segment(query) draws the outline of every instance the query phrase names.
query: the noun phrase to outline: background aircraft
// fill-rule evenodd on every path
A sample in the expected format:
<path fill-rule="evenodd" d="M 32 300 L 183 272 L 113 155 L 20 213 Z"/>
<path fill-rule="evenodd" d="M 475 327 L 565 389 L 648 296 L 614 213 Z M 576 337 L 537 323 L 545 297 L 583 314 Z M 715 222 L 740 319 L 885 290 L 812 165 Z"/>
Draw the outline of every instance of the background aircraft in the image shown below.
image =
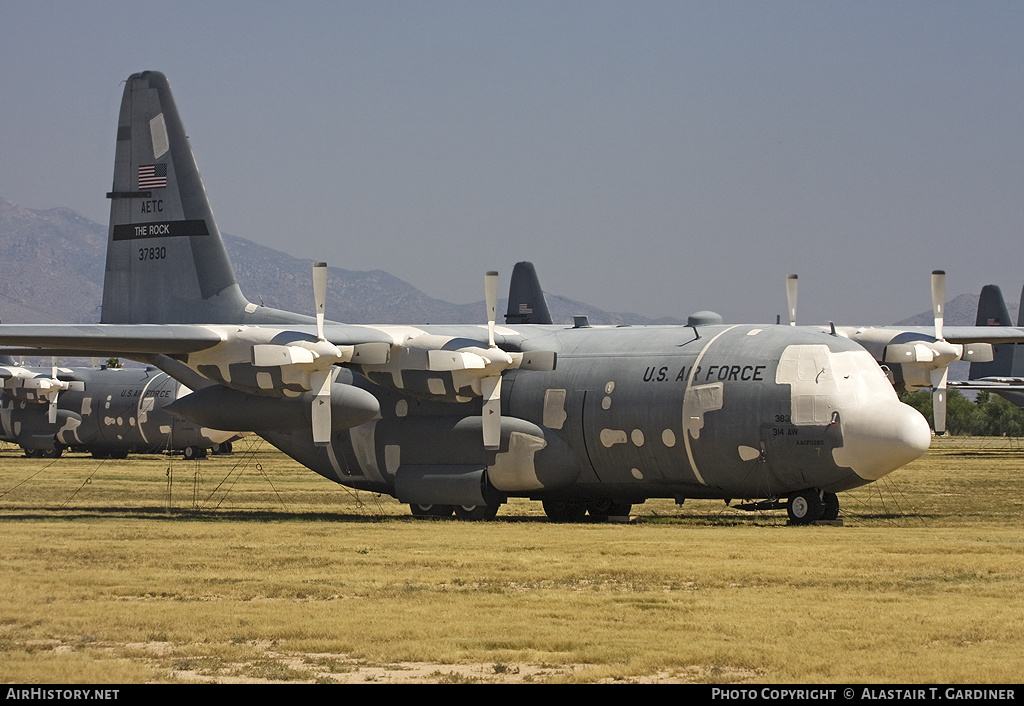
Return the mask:
<path fill-rule="evenodd" d="M 207 449 L 228 450 L 237 433 L 207 429 L 165 411 L 167 405 L 190 390 L 150 365 L 145 368 L 74 367 L 28 368 L 16 365 L 10 357 L 1 357 L 0 378 L 4 383 L 0 400 L 0 439 L 18 444 L 28 456 L 58 457 L 66 449 L 90 452 L 96 458 L 124 458 L 130 453 L 182 452 L 187 459 L 205 456 Z"/>
<path fill-rule="evenodd" d="M 420 515 L 456 515 L 469 519 L 492 517 L 507 496 L 540 499 L 552 520 L 623 514 L 648 497 L 741 499 L 748 508 L 786 508 L 796 523 L 837 517 L 837 492 L 874 481 L 924 453 L 931 439 L 926 420 L 900 401 L 880 368 L 858 344 L 812 327 L 707 324 L 701 316 L 691 326 L 593 327 L 581 318 L 572 327 L 537 323 L 496 325 L 497 274 L 485 276 L 486 326 L 342 325 L 324 320 L 325 264 L 313 265 L 315 318 L 250 304 L 237 285 L 166 79 L 154 71 L 127 79 L 118 125 L 102 324 L 67 327 L 0 325 L 0 344 L 49 353 L 55 350 L 126 356 L 154 364 L 195 391 L 174 402 L 168 409 L 199 424 L 227 430 L 251 429 L 319 474 L 348 486 L 394 495 Z"/>
<path fill-rule="evenodd" d="M 991 361 L 976 362 L 971 364 L 968 381 L 951 382 L 950 386 L 960 389 L 974 390 L 992 392 L 998 394 L 1019 407 L 1024 408 L 1024 346 L 1017 343 L 1004 343 L 993 346 L 993 357 Z M 1013 325 L 999 286 L 987 285 L 982 289 L 979 299 L 976 326 L 986 326 L 1007 327 Z M 1024 312 L 1018 311 L 1017 328 L 1024 327 Z M 1021 303 L 1024 304 L 1024 289 L 1021 291 Z"/>

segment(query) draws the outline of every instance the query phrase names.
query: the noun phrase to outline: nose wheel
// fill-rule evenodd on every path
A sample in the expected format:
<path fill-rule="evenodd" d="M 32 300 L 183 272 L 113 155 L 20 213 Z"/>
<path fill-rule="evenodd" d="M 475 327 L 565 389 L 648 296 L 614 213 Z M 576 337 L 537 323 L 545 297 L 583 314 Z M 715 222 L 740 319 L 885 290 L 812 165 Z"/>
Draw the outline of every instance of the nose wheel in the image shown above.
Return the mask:
<path fill-rule="evenodd" d="M 833 521 L 838 518 L 839 510 L 839 501 L 836 493 L 824 492 L 814 489 L 810 489 L 794 495 L 789 498 L 787 504 L 787 510 L 790 520 L 794 524 L 809 524 L 820 520 Z"/>
<path fill-rule="evenodd" d="M 787 504 L 787 510 L 790 520 L 794 524 L 809 524 L 823 518 L 824 506 L 818 490 L 807 490 L 794 495 L 789 498 Z"/>

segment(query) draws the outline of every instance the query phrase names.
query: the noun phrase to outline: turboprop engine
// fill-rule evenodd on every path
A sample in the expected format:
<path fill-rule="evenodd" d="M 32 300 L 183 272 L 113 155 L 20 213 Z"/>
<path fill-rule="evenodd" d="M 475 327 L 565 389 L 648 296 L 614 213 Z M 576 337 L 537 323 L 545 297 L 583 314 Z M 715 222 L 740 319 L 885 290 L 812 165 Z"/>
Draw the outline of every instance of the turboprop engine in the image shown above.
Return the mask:
<path fill-rule="evenodd" d="M 166 406 L 167 411 L 202 426 L 230 431 L 288 431 L 311 428 L 313 402 L 317 393 L 309 392 L 290 398 L 278 398 L 254 395 L 218 385 L 212 385 L 187 395 Z M 379 414 L 379 401 L 369 392 L 351 385 L 334 383 L 330 385 L 330 431 L 339 431 L 363 424 Z"/>

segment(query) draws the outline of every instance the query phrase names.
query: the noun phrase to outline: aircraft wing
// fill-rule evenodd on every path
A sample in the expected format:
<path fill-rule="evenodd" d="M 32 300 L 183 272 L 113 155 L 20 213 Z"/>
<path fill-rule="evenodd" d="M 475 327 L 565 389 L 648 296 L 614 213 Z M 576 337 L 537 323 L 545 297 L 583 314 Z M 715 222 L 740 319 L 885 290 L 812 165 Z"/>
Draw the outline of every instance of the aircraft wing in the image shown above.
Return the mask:
<path fill-rule="evenodd" d="M 125 325 L 107 324 L 61 325 L 10 324 L 0 326 L 0 341 L 6 354 L 21 351 L 25 354 L 51 355 L 64 354 L 68 351 L 76 351 L 84 355 L 126 355 L 130 353 L 163 353 L 171 355 L 187 354 L 211 347 L 225 340 L 221 327 L 210 327 L 198 325 Z"/>
<path fill-rule="evenodd" d="M 1024 342 L 1024 328 L 1000 326 L 945 326 L 942 331 L 944 340 L 950 343 L 1011 343 Z M 836 326 L 837 333 L 853 340 L 884 340 L 893 343 L 912 340 L 935 340 L 935 328 L 930 326 L 916 326 L 904 327 L 894 326 L 868 327 Z"/>
<path fill-rule="evenodd" d="M 988 377 L 965 381 L 949 381 L 948 385 L 955 388 L 973 390 L 998 392 L 1003 391 L 1024 391 L 1024 378 L 1018 377 Z"/>
<path fill-rule="evenodd" d="M 0 326 L 0 355 L 111 356 L 154 355 L 181 356 L 205 350 L 234 339 L 240 331 L 254 328 L 237 325 L 165 324 L 97 324 L 63 325 L 10 324 Z M 401 342 L 403 335 L 389 332 L 374 327 L 332 324 L 325 327 L 325 337 L 335 345 L 387 344 L 391 345 Z M 316 338 L 316 327 L 312 325 L 260 326 L 261 338 L 266 342 Z"/>
<path fill-rule="evenodd" d="M 999 343 L 1009 343 L 1024 342 L 1024 328 L 1016 327 L 981 326 L 948 326 L 944 328 L 945 340 L 955 343 L 971 343 L 976 342 Z M 927 326 L 922 328 L 927 331 Z"/>

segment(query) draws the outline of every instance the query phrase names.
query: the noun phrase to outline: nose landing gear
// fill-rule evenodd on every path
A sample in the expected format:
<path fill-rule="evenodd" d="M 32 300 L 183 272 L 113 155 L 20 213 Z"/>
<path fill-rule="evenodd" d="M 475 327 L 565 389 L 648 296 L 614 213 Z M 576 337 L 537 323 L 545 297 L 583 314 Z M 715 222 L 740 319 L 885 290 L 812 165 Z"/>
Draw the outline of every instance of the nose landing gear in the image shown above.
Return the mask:
<path fill-rule="evenodd" d="M 833 521 L 838 518 L 839 506 L 838 496 L 834 493 L 824 492 L 814 489 L 810 489 L 796 494 L 789 498 L 787 504 L 787 512 L 791 522 L 795 524 L 809 524 L 820 520 Z"/>

